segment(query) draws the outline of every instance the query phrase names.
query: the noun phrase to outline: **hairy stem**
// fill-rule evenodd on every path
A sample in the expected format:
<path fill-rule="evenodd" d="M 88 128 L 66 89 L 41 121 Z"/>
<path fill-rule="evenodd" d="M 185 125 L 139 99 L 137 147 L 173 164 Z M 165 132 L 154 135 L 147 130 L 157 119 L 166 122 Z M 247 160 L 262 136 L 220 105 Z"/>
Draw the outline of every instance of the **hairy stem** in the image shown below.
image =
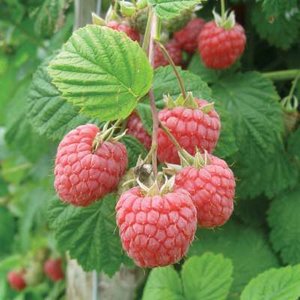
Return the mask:
<path fill-rule="evenodd" d="M 156 42 L 160 48 L 167 60 L 172 67 L 174 71 L 176 77 L 178 81 L 181 91 L 182 94 L 185 99 L 186 97 L 186 93 L 183 81 L 177 69 L 175 64 L 169 54 L 166 48 L 158 41 L 156 41 Z"/>
<path fill-rule="evenodd" d="M 284 80 L 289 80 L 293 79 L 299 75 L 300 69 L 293 69 L 289 70 L 278 71 L 270 72 L 266 72 L 261 74 L 266 78 L 270 79 L 271 80 L 277 81 Z"/>
<path fill-rule="evenodd" d="M 155 99 L 152 87 L 149 92 L 150 104 L 153 122 L 152 143 L 151 149 L 152 153 L 152 166 L 154 175 L 156 178 L 158 172 L 157 167 L 157 140 L 159 123 L 158 116 L 158 111 L 155 103 Z M 150 21 L 151 27 L 149 41 L 149 61 L 152 66 L 154 65 L 154 38 L 156 37 L 157 33 L 157 18 L 155 14 L 153 12 L 151 7 L 150 9 L 148 19 L 148 24 Z"/>

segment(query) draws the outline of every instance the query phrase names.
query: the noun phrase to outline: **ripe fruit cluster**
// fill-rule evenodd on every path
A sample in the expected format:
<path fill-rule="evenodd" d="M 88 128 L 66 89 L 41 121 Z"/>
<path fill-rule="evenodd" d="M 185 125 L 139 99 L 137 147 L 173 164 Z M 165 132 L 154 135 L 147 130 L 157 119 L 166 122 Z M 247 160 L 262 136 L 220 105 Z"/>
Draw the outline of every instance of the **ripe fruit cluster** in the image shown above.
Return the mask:
<path fill-rule="evenodd" d="M 49 258 L 45 260 L 40 261 L 38 259 L 30 264 L 25 268 L 18 270 L 14 270 L 10 271 L 7 275 L 7 280 L 9 284 L 12 289 L 17 291 L 21 291 L 25 289 L 29 286 L 33 286 L 40 283 L 43 278 L 42 272 L 44 272 L 44 275 L 52 281 L 56 282 L 64 278 L 64 272 L 62 266 L 62 259 L 60 258 L 55 259 Z"/>
<path fill-rule="evenodd" d="M 161 266 L 175 263 L 185 255 L 194 237 L 197 226 L 211 228 L 223 225 L 232 214 L 235 185 L 234 175 L 225 161 L 210 154 L 214 149 L 218 141 L 221 125 L 219 116 L 212 104 L 205 100 L 194 98 L 190 92 L 185 97 L 181 95 L 174 101 L 170 96 L 165 97 L 166 107 L 159 112 L 160 127 L 158 131 L 158 158 L 161 163 L 165 164 L 176 176 L 170 179 L 161 176 L 155 177 L 151 171 L 142 176 L 135 171 L 130 173 L 132 178 L 135 173 L 137 182 L 132 188 L 128 189 L 123 188 L 116 209 L 116 217 L 123 247 L 136 264 L 142 267 L 150 267 Z M 96 125 L 89 124 L 78 127 L 67 134 L 58 146 L 55 164 L 55 188 L 60 198 L 64 201 L 77 206 L 86 206 L 116 189 L 118 184 L 125 173 L 128 161 L 126 147 L 113 136 L 116 126 L 109 128 L 105 126 L 101 131 Z M 149 150 L 151 146 L 151 138 L 144 128 L 138 114 L 134 112 L 127 120 L 128 133 L 139 139 Z M 142 162 L 141 167 L 146 163 Z"/>

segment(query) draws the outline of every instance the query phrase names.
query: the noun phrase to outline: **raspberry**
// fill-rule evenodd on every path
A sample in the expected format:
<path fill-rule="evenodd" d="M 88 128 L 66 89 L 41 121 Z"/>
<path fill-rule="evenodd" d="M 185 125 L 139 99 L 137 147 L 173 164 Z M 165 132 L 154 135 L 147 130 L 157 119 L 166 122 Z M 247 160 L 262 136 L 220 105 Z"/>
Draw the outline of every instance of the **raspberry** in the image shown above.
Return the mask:
<path fill-rule="evenodd" d="M 117 31 L 123 32 L 127 34 L 126 35 L 134 41 L 140 41 L 140 37 L 138 32 L 135 29 L 128 25 L 123 23 L 119 23 L 115 21 L 110 21 L 107 25 L 108 27 Z"/>
<path fill-rule="evenodd" d="M 60 143 L 58 147 L 55 164 L 55 181 L 54 186 L 60 198 L 64 201 L 77 206 L 86 206 L 114 190 L 116 188 L 121 177 L 125 172 L 127 165 L 127 155 L 126 148 L 123 144 L 113 141 L 103 141 L 95 151 L 93 151 L 93 143 L 96 136 L 100 131 L 98 127 L 92 124 L 87 124 L 78 127 L 67 134 Z"/>
<path fill-rule="evenodd" d="M 196 210 L 190 197 L 186 191 L 181 189 L 161 195 L 149 196 L 144 196 L 140 188 L 135 187 L 122 194 L 116 206 L 117 216 L 117 222 L 123 247 L 129 256 L 141 267 L 150 267 L 163 266 L 176 263 L 185 255 L 194 237 L 197 223 Z"/>
<path fill-rule="evenodd" d="M 12 271 L 8 273 L 7 278 L 8 281 L 12 289 L 13 289 L 17 291 L 21 291 L 26 288 L 26 282 L 24 278 L 24 272 L 22 271 Z"/>
<path fill-rule="evenodd" d="M 233 201 L 235 192 L 235 181 L 233 173 L 225 161 L 212 155 L 208 155 L 208 161 L 209 163 L 201 168 L 197 168 L 192 166 L 186 167 L 177 173 L 175 180 L 175 187 L 185 189 L 189 192 L 197 210 L 198 223 L 200 227 L 205 227 L 210 228 L 223 225 L 230 217 L 233 211 L 234 203 Z"/>
<path fill-rule="evenodd" d="M 64 277 L 64 273 L 62 267 L 62 260 L 60 259 L 49 259 L 45 262 L 44 267 L 44 272 L 48 278 L 55 282 L 63 279 Z"/>
<path fill-rule="evenodd" d="M 214 150 L 218 140 L 221 126 L 219 117 L 216 111 L 212 108 L 207 114 L 200 109 L 208 104 L 208 101 L 196 99 L 199 109 L 194 109 L 182 107 L 176 107 L 172 109 L 166 108 L 159 112 L 159 118 L 163 125 L 167 127 L 180 145 L 182 147 L 189 153 L 193 155 L 195 154 L 197 147 L 202 153 L 205 150 L 210 153 Z M 158 134 L 158 158 L 160 162 L 178 163 L 180 162 L 177 150 L 164 131 L 159 127 Z"/>
<path fill-rule="evenodd" d="M 202 29 L 205 24 L 204 20 L 200 18 L 195 18 L 190 21 L 184 28 L 174 34 L 175 39 L 179 44 L 181 48 L 182 49 L 189 53 L 193 53 L 197 49 L 198 43 L 198 37 Z"/>
<path fill-rule="evenodd" d="M 230 67 L 240 56 L 244 51 L 246 40 L 245 32 L 242 26 L 236 23 L 231 29 L 225 29 L 217 25 L 214 20 L 205 24 L 199 36 L 198 44 L 198 48 L 203 61 L 206 67 L 216 69 L 222 69 Z"/>
<path fill-rule="evenodd" d="M 182 52 L 180 46 L 176 40 L 172 39 L 165 46 L 165 47 L 173 61 L 175 65 L 181 65 L 182 61 Z M 169 65 L 168 61 L 165 57 L 163 53 L 158 46 L 155 47 L 154 58 L 154 68 L 159 68 L 157 67 Z"/>
<path fill-rule="evenodd" d="M 128 134 L 133 136 L 139 140 L 145 147 L 146 149 L 150 149 L 151 145 L 151 137 L 144 128 L 141 120 L 137 114 L 136 113 L 132 113 L 128 119 L 127 126 L 127 132 Z"/>

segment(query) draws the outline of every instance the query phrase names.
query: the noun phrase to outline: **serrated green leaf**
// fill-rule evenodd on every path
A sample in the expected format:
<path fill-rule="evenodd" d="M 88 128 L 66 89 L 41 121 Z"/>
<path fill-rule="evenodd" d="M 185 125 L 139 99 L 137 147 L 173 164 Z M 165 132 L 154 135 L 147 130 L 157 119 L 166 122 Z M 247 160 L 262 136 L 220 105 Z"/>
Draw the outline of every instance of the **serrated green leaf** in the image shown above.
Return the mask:
<path fill-rule="evenodd" d="M 141 158 L 144 158 L 145 157 L 147 152 L 145 148 L 137 139 L 132 136 L 128 135 L 125 135 L 122 139 L 121 141 L 126 145 L 126 147 L 128 155 L 128 167 L 131 168 L 135 166 L 139 156 L 141 156 Z"/>
<path fill-rule="evenodd" d="M 96 120 L 87 118 L 86 116 L 79 114 L 79 108 L 74 106 L 63 99 L 55 86 L 51 82 L 51 78 L 46 70 L 49 62 L 52 57 L 50 57 L 40 65 L 33 77 L 32 82 L 27 99 L 28 105 L 28 116 L 30 121 L 34 127 L 41 135 L 45 135 L 52 139 L 59 140 L 63 138 L 63 136 L 71 130 L 80 125 L 88 123 L 96 123 Z"/>
<path fill-rule="evenodd" d="M 152 69 L 144 52 L 138 44 L 130 39 L 123 33 L 118 32 L 106 27 L 102 27 L 94 25 L 89 25 L 74 32 L 59 54 L 50 64 L 49 72 L 52 78 L 54 83 L 62 93 L 63 97 L 68 101 L 76 106 L 80 107 L 82 112 L 91 117 L 98 117 L 101 121 L 114 120 L 127 117 L 135 107 L 139 99 L 143 97 L 149 90 L 152 82 Z"/>
<path fill-rule="evenodd" d="M 300 265 L 298 265 L 293 267 L 289 266 L 283 268 L 277 269 L 272 269 L 265 272 L 259 275 L 251 281 L 246 287 L 243 292 L 241 296 L 241 300 L 295 300 L 299 299 L 300 295 Z"/>
<path fill-rule="evenodd" d="M 215 231 L 209 230 L 199 230 L 197 234 L 198 238 L 192 243 L 188 256 L 199 255 L 207 251 L 209 251 L 217 254 L 220 253 L 232 260 L 234 272 L 232 277 L 234 278 L 228 299 L 232 300 L 239 299 L 239 294 L 251 278 L 257 275 L 261 272 L 269 268 L 278 266 L 278 262 L 276 256 L 272 251 L 262 232 L 260 230 L 251 228 L 233 221 L 231 221 L 220 229 Z"/>
<path fill-rule="evenodd" d="M 162 19 L 170 19 L 180 15 L 182 11 L 189 9 L 193 9 L 197 4 L 201 3 L 201 0 L 148 0 L 148 3 L 153 6 L 155 13 Z"/>
<path fill-rule="evenodd" d="M 71 258 L 75 258 L 85 271 L 95 270 L 99 272 L 104 272 L 111 277 L 119 268 L 121 263 L 127 263 L 130 261 L 123 252 L 118 234 L 116 230 L 115 211 L 116 198 L 112 193 L 104 198 L 87 207 L 80 208 L 64 204 L 58 200 L 53 200 L 48 210 L 48 215 L 50 224 L 54 231 L 59 248 L 64 251 L 69 251 Z"/>
<path fill-rule="evenodd" d="M 294 190 L 277 197 L 272 203 L 269 210 L 268 215 L 268 222 L 271 228 L 271 233 L 270 238 L 273 246 L 275 250 L 279 252 L 282 259 L 285 263 L 291 264 L 295 264 L 300 262 L 300 222 L 299 218 L 300 204 L 299 200 L 300 198 L 300 189 L 299 187 Z"/>
<path fill-rule="evenodd" d="M 148 278 L 144 291 L 143 295 L 142 300 L 181 300 L 185 299 L 183 295 L 183 290 L 181 281 L 179 275 L 172 266 L 161 268 L 156 268 L 152 270 Z"/>
<path fill-rule="evenodd" d="M 290 46 L 298 41 L 298 35 L 300 27 L 299 25 L 300 17 L 300 12 L 298 9 L 294 10 L 289 13 L 279 15 L 270 19 L 270 15 L 266 15 L 262 10 L 261 4 L 257 4 L 252 10 L 252 22 L 256 30 L 262 39 L 266 39 L 270 44 L 283 49 L 288 49 Z M 289 2 L 287 1 L 280 1 L 283 2 Z"/>
<path fill-rule="evenodd" d="M 269 16 L 274 16 L 291 13 L 294 9 L 294 11 L 298 9 L 298 8 L 299 3 L 298 0 L 290 0 L 286 1 L 278 0 L 261 0 L 262 2 L 262 8 L 266 15 Z"/>
<path fill-rule="evenodd" d="M 221 300 L 226 299 L 232 282 L 232 275 L 233 269 L 231 261 L 229 259 L 225 259 L 222 255 L 216 255 L 211 253 L 207 253 L 200 257 L 195 256 L 188 259 L 183 266 L 181 273 L 186 299 L 193 300 L 212 300 L 216 299 Z"/>

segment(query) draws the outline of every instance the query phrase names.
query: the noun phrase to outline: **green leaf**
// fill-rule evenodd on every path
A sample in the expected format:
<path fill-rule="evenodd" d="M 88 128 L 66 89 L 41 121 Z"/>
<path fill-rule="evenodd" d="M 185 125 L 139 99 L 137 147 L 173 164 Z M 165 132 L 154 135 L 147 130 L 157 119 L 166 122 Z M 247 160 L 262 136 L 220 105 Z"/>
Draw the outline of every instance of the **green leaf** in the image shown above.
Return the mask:
<path fill-rule="evenodd" d="M 232 275 L 233 269 L 231 261 L 229 259 L 225 259 L 222 255 L 216 255 L 211 253 L 207 253 L 200 257 L 195 256 L 188 259 L 183 266 L 181 273 L 186 299 L 193 300 L 212 300 L 216 299 L 221 300 L 226 299 L 232 282 Z"/>
<path fill-rule="evenodd" d="M 274 16 L 291 13 L 291 11 L 299 9 L 298 8 L 298 0 L 291 0 L 287 1 L 277 0 L 261 0 L 262 2 L 262 8 L 266 15 L 269 16 Z"/>
<path fill-rule="evenodd" d="M 132 136 L 128 135 L 125 135 L 122 139 L 121 141 L 126 145 L 126 147 L 128 155 L 128 167 L 131 168 L 137 165 L 136 164 L 136 163 L 139 156 L 143 157 L 141 158 L 145 157 L 147 152 L 145 148 L 137 139 Z"/>
<path fill-rule="evenodd" d="M 34 127 L 41 135 L 45 135 L 50 138 L 59 140 L 63 138 L 63 136 L 71 130 L 80 125 L 88 123 L 95 123 L 95 121 L 79 114 L 79 108 L 74 106 L 62 99 L 58 90 L 51 82 L 51 78 L 46 70 L 49 62 L 52 57 L 50 57 L 41 65 L 39 67 L 34 75 L 27 100 L 28 104 L 28 116 L 30 121 Z"/>
<path fill-rule="evenodd" d="M 283 194 L 275 199 L 272 203 L 269 210 L 268 215 L 268 222 L 271 228 L 271 233 L 270 238 L 273 246 L 275 250 L 279 252 L 282 259 L 284 263 L 291 264 L 295 264 L 300 263 L 300 222 L 299 218 L 300 204 L 299 200 L 300 198 L 300 189 L 299 187 L 294 190 Z"/>
<path fill-rule="evenodd" d="M 265 238 L 263 233 L 259 230 L 238 223 L 233 221 L 231 221 L 219 230 L 214 231 L 210 230 L 199 230 L 197 234 L 198 238 L 195 239 L 190 248 L 188 256 L 199 255 L 208 251 L 218 254 L 222 254 L 232 260 L 234 269 L 233 278 L 234 278 L 229 297 L 230 300 L 239 299 L 239 295 L 242 290 L 249 280 L 263 271 L 269 268 L 278 266 L 278 262 L 276 257 Z"/>
<path fill-rule="evenodd" d="M 291 134 L 288 139 L 288 150 L 289 154 L 293 156 L 297 161 L 299 167 L 300 159 L 300 128 L 297 129 L 297 130 L 292 133 Z"/>
<path fill-rule="evenodd" d="M 93 25 L 89 25 L 81 29 L 75 31 L 63 48 L 59 55 L 54 58 L 50 64 L 49 72 L 52 78 L 54 83 L 67 101 L 81 108 L 82 112 L 91 117 L 98 117 L 101 121 L 114 120 L 127 117 L 135 107 L 139 99 L 143 97 L 149 90 L 152 82 L 152 69 L 143 50 L 138 44 L 130 39 L 123 33 L 118 32 L 106 27 L 102 27 Z"/>
<path fill-rule="evenodd" d="M 1 244 L 0 251 L 0 257 L 1 257 L 6 254 L 7 254 L 11 251 L 12 247 L 14 241 L 13 238 L 15 231 L 16 226 L 15 221 L 13 216 L 7 208 L 3 207 L 0 206 L 0 221 L 1 219 L 0 226 L 0 246 Z"/>
<path fill-rule="evenodd" d="M 149 103 L 141 103 L 143 102 L 137 104 L 136 110 L 142 122 L 143 126 L 148 133 L 149 134 L 151 135 L 152 133 L 153 122 L 151 110 Z"/>
<path fill-rule="evenodd" d="M 300 14 L 299 9 L 293 10 L 289 13 L 282 14 L 277 16 L 270 19 L 270 15 L 266 15 L 262 10 L 261 5 L 257 4 L 252 10 L 252 22 L 256 30 L 262 39 L 266 39 L 270 44 L 283 49 L 287 49 L 291 47 L 292 44 L 298 42 L 299 24 L 300 18 Z M 280 1 L 283 2 L 290 2 L 288 1 Z"/>
<path fill-rule="evenodd" d="M 252 198 L 264 193 L 269 195 L 277 193 L 290 186 L 290 178 L 294 183 L 294 179 L 289 177 L 286 171 L 284 154 L 280 140 L 280 136 L 283 131 L 283 117 L 281 108 L 279 104 L 279 97 L 271 81 L 264 78 L 258 73 L 252 72 L 241 74 L 236 74 L 217 82 L 213 86 L 213 96 L 216 103 L 221 102 L 227 109 L 233 122 L 233 128 L 236 139 L 236 143 L 239 150 L 233 159 L 234 164 L 236 171 L 235 175 L 239 178 L 238 185 L 238 192 L 244 198 Z M 285 180 L 277 177 L 274 184 L 273 176 L 275 170 L 284 170 Z M 273 157 L 281 159 L 275 161 Z M 274 186 L 276 190 L 272 190 Z"/>
<path fill-rule="evenodd" d="M 259 275 L 255 278 L 251 280 L 244 290 L 241 296 L 241 300 L 295 300 L 299 299 L 300 295 L 300 265 L 298 265 L 293 267 L 289 266 L 282 268 L 269 270 Z"/>
<path fill-rule="evenodd" d="M 118 234 L 116 230 L 115 211 L 116 197 L 111 194 L 87 207 L 80 208 L 65 204 L 58 200 L 53 200 L 49 207 L 48 214 L 50 224 L 54 231 L 59 248 L 63 251 L 69 251 L 71 257 L 77 260 L 85 271 L 90 271 L 95 270 L 99 272 L 104 272 L 111 276 L 117 271 L 122 263 L 127 263 L 130 261 L 123 252 Z"/>
<path fill-rule="evenodd" d="M 169 267 L 157 268 L 153 269 L 150 274 L 147 281 L 144 291 L 143 295 L 142 300 L 181 300 L 185 299 L 183 295 L 183 290 L 181 281 L 179 275 L 172 266 L 167 266 Z"/>
<path fill-rule="evenodd" d="M 201 0 L 148 0 L 149 4 L 153 6 L 155 13 L 162 19 L 170 19 L 180 15 L 182 11 L 189 9 L 191 9 L 192 10 L 195 6 L 201 2 Z"/>

